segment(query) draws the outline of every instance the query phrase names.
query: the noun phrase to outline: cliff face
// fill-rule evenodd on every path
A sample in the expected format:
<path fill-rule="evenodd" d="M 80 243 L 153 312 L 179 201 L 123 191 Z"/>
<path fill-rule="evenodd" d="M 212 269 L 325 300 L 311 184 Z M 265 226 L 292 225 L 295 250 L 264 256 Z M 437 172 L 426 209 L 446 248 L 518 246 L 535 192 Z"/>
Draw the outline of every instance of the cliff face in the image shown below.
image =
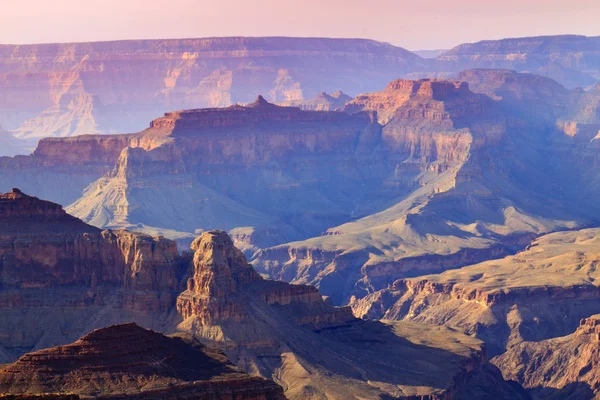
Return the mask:
<path fill-rule="evenodd" d="M 0 314 L 6 323 L 0 329 L 0 336 L 8 355 L 50 344 L 64 343 L 83 331 L 108 323 L 121 322 L 133 317 L 150 326 L 159 327 L 173 307 L 179 288 L 182 264 L 175 242 L 123 231 L 102 231 L 66 214 L 59 205 L 28 196 L 15 189 L 11 192 L 0 196 Z M 38 323 L 39 329 L 32 329 Z"/>
<path fill-rule="evenodd" d="M 590 37 L 571 35 L 547 36 L 484 41 L 460 45 L 440 55 L 436 59 L 441 63 L 439 67 L 448 69 L 491 68 L 497 69 L 501 68 L 534 73 L 548 77 L 560 82 L 567 87 L 585 87 L 596 83 L 600 77 L 598 67 L 600 59 L 600 37 Z"/>
<path fill-rule="evenodd" d="M 497 365 L 505 371 L 505 375 L 520 382 L 538 398 L 559 399 L 571 396 L 575 398 L 596 398 L 598 394 L 599 380 L 597 369 L 599 352 L 598 327 L 600 320 L 598 315 L 581 319 L 579 327 L 571 334 L 561 337 L 540 341 L 524 342 L 508 351 L 494 360 Z"/>
<path fill-rule="evenodd" d="M 600 164 L 597 154 L 597 91 L 569 91 L 549 79 L 504 70 L 492 71 L 474 70 L 461 75 L 467 82 L 433 79 L 393 81 L 383 92 L 361 95 L 346 106 L 345 112 L 311 111 L 273 105 L 261 97 L 249 105 L 171 112 L 153 121 L 148 129 L 137 134 L 111 137 L 99 136 L 43 140 L 34 156 L 2 160 L 6 171 L 0 178 L 5 186 L 26 175 L 28 186 L 40 185 L 35 193 L 50 191 L 58 197 L 77 200 L 76 192 L 94 181 L 68 211 L 98 227 L 131 228 L 191 239 L 195 231 L 216 228 L 255 232 L 244 237 L 246 252 L 271 245 L 254 256 L 254 266 L 275 278 L 294 282 L 315 284 L 338 304 L 344 304 L 354 295 L 360 297 L 378 290 L 403 277 L 449 269 L 514 252 L 538 234 L 593 223 L 599 210 L 593 199 L 600 186 L 594 165 Z"/>
<path fill-rule="evenodd" d="M 69 208 L 70 212 L 98 226 L 123 227 L 140 224 L 192 233 L 197 229 L 251 227 L 278 230 L 277 235 L 288 240 L 323 231 L 331 219 L 339 220 L 356 206 L 347 192 L 332 191 L 327 185 L 334 179 L 339 179 L 338 188 L 345 183 L 351 185 L 371 175 L 376 180 L 366 185 L 377 186 L 382 178 L 378 170 L 358 172 L 361 163 L 372 161 L 382 166 L 383 160 L 377 161 L 375 152 L 380 141 L 380 127 L 371 111 L 351 115 L 341 112 L 309 111 L 273 105 L 261 98 L 247 106 L 234 106 L 222 109 L 204 109 L 173 112 L 153 121 L 148 129 L 135 136 L 162 140 L 163 145 L 153 149 L 132 146 L 122 151 L 114 169 L 87 189 L 85 195 Z M 297 225 L 292 220 L 307 215 L 314 220 Z M 331 210 L 332 197 L 340 204 L 340 209 Z M 315 197 L 303 194 L 305 189 L 319 192 Z M 270 192 L 269 199 L 263 196 L 266 190 Z"/>
<path fill-rule="evenodd" d="M 355 319 L 349 309 L 330 306 L 314 287 L 265 280 L 252 268 L 224 231 L 205 232 L 192 245 L 193 254 L 178 255 L 175 242 L 126 232 L 100 231 L 65 213 L 60 206 L 24 195 L 17 190 L 0 197 L 0 319 L 0 362 L 7 362 L 26 352 L 68 342 L 75 335 L 96 327 L 131 321 L 166 332 L 185 332 L 224 350 L 235 364 L 252 374 L 272 378 L 283 385 L 287 396 L 297 399 L 316 398 L 352 399 L 379 397 L 451 399 L 458 393 L 495 393 L 500 398 L 522 398 L 518 388 L 510 385 L 487 363 L 481 342 L 442 328 L 399 323 L 372 323 Z M 14 394 L 55 392 L 83 396 L 93 392 L 110 398 L 141 390 L 145 398 L 160 398 L 173 393 L 184 398 L 199 396 L 221 398 L 223 390 L 239 394 L 239 398 L 281 398 L 280 388 L 256 378 L 250 378 L 227 365 L 224 370 L 200 354 L 199 350 L 132 325 L 97 330 L 71 345 L 29 354 L 0 370 L 0 391 Z M 413 370 L 400 367 L 405 359 L 421 360 Z"/>
<path fill-rule="evenodd" d="M 598 302 L 600 291 L 594 281 L 599 235 L 598 229 L 587 229 L 579 231 L 556 233 L 544 236 L 533 242 L 527 250 L 506 258 L 486 262 L 435 275 L 397 281 L 386 289 L 372 294 L 363 299 L 354 301 L 353 310 L 356 315 L 371 318 L 405 319 L 451 326 L 474 335 L 486 341 L 492 354 L 500 354 L 524 341 L 539 341 L 568 334 L 578 325 L 581 318 L 599 311 Z"/>
<path fill-rule="evenodd" d="M 264 280 L 254 271 L 226 233 L 218 231 L 204 232 L 191 246 L 195 252 L 186 290 L 177 299 L 177 309 L 183 320 L 177 328 L 191 331 L 196 337 L 223 348 L 236 364 L 256 374 L 271 377 L 286 389 L 286 395 L 291 398 L 315 398 L 352 399 L 388 396 L 403 399 L 423 398 L 432 399 L 474 398 L 484 394 L 504 398 L 524 398 L 518 388 L 507 384 L 496 370 L 487 363 L 484 352 L 478 342 L 441 328 L 402 323 L 367 322 L 354 319 L 348 308 L 339 308 L 327 305 L 314 287 Z M 420 360 L 414 369 L 401 368 L 400 359 Z"/>
<path fill-rule="evenodd" d="M 594 143 L 582 130 L 572 139 L 558 128 L 558 120 L 572 120 L 573 99 L 580 99 L 581 93 L 568 90 L 548 79 L 510 71 L 465 71 L 463 78 L 473 82 L 475 94 L 465 82 L 427 79 L 416 81 L 396 80 L 381 92 L 358 96 L 345 107 L 348 112 L 365 110 L 376 111 L 382 126 L 381 142 L 389 163 L 395 165 L 394 174 L 384 184 L 397 188 L 399 196 L 395 204 L 377 213 L 328 229 L 325 235 L 265 249 L 256 254 L 253 263 L 260 271 L 290 282 L 315 284 L 338 304 L 345 304 L 353 296 L 361 297 L 386 287 L 398 278 L 442 271 L 505 255 L 523 247 L 537 235 L 595 220 L 595 216 L 587 211 L 597 207 L 580 195 L 579 187 L 594 187 L 595 180 L 586 165 L 596 165 Z M 539 116 L 532 105 L 539 104 L 552 111 Z M 547 166 L 547 159 L 557 160 L 561 167 Z M 565 207 L 565 198 L 583 207 Z M 549 182 L 560 182 L 558 188 Z"/>
<path fill-rule="evenodd" d="M 0 120 L 20 137 L 71 136 L 85 134 L 135 131 L 147 121 L 168 109 L 187 109 L 201 107 L 222 107 L 251 101 L 263 92 L 270 101 L 287 101 L 313 97 L 322 91 L 343 90 L 354 94 L 376 89 L 402 73 L 422 68 L 425 63 L 423 59 L 404 49 L 369 40 L 304 38 L 255 38 L 233 37 L 176 40 L 155 40 L 65 44 L 44 44 L 0 47 L 0 89 L 3 95 L 0 101 Z"/>
<path fill-rule="evenodd" d="M 17 399 L 26 398 L 27 394 L 62 396 L 72 395 L 76 398 L 99 395 L 104 398 L 159 399 L 169 398 L 188 399 L 196 398 L 211 399 L 221 399 L 225 397 L 253 400 L 285 400 L 282 388 L 271 381 L 247 375 L 230 363 L 222 353 L 205 347 L 191 337 L 167 337 L 159 333 L 146 330 L 134 324 L 126 324 L 95 330 L 71 344 L 26 354 L 13 364 L 0 368 L 0 391 Z"/>

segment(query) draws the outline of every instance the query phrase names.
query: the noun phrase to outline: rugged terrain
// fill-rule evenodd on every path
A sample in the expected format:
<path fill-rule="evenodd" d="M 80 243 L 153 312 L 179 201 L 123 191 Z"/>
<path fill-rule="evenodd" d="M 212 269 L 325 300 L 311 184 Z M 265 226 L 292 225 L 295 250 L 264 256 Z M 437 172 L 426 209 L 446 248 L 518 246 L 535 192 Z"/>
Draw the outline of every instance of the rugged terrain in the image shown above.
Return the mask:
<path fill-rule="evenodd" d="M 251 102 L 262 93 L 271 101 L 286 101 L 312 98 L 322 91 L 332 92 L 339 89 L 354 94 L 377 89 L 404 72 L 422 69 L 426 61 L 404 49 L 376 41 L 355 39 L 295 38 L 255 38 L 214 38 L 22 45 L 0 45 L 0 121 L 20 138 L 31 138 L 117 132 L 122 133 L 135 132 L 148 121 L 168 110 L 228 106 L 237 103 Z"/>
<path fill-rule="evenodd" d="M 600 231 L 596 229 L 586 229 L 577 231 L 553 233 L 537 239 L 524 251 L 502 259 L 492 260 L 435 275 L 399 280 L 386 289 L 372 294 L 353 304 L 355 315 L 372 318 L 407 319 L 455 327 L 485 340 L 490 346 L 492 354 L 498 354 L 524 341 L 537 341 L 565 335 L 573 331 L 581 319 L 598 312 L 600 308 L 598 297 L 600 290 L 596 282 L 596 268 L 600 243 Z"/>
<path fill-rule="evenodd" d="M 398 278 L 440 271 L 500 256 L 524 248 L 536 235 L 595 223 L 597 206 L 593 204 L 597 175 L 589 166 L 597 163 L 597 135 L 600 128 L 595 89 L 589 92 L 570 91 L 548 78 L 502 70 L 473 70 L 460 73 L 460 81 L 438 80 L 394 81 L 382 92 L 360 95 L 346 105 L 346 112 L 376 111 L 382 125 L 381 142 L 390 165 L 395 165 L 394 173 L 384 183 L 398 187 L 396 204 L 377 213 L 328 229 L 326 235 L 264 249 L 253 260 L 255 267 L 275 278 L 293 282 L 314 284 L 338 303 L 384 288 Z"/>
<path fill-rule="evenodd" d="M 285 400 L 282 389 L 271 381 L 247 375 L 231 364 L 221 352 L 205 347 L 192 337 L 183 335 L 170 337 L 145 329 L 133 324 L 118 325 L 96 330 L 84 336 L 74 343 L 26 354 L 14 363 L 0 368 L 0 393 L 12 395 L 17 399 L 26 398 L 27 394 L 63 396 L 73 395 L 77 398 L 92 396 L 107 399 L 163 399 L 167 398 L 188 399 L 218 399 L 229 398 L 255 400 Z"/>
<path fill-rule="evenodd" d="M 314 287 L 266 280 L 255 271 L 224 231 L 205 232 L 193 242 L 190 253 L 179 256 L 174 241 L 125 232 L 100 231 L 66 214 L 58 205 L 27 196 L 15 190 L 0 197 L 0 216 L 2 231 L 0 298 L 0 354 L 3 362 L 10 362 L 26 352 L 67 343 L 96 327 L 129 321 L 167 333 L 188 333 L 204 343 L 223 350 L 232 362 L 250 374 L 271 378 L 281 385 L 290 399 L 335 398 L 467 399 L 482 398 L 491 393 L 500 399 L 526 398 L 519 386 L 504 380 L 498 370 L 488 363 L 482 342 L 447 328 L 404 322 L 381 323 L 356 319 L 349 308 L 330 306 Z M 15 364 L 6 367 L 8 385 L 15 391 L 67 389 L 82 394 L 94 388 L 80 388 L 74 374 L 64 374 L 50 382 L 22 380 L 24 369 L 31 376 L 41 372 L 31 363 L 51 363 L 53 353 L 77 357 L 70 365 L 74 368 L 85 362 L 86 344 L 113 331 L 101 330 L 84 337 L 80 342 L 60 349 L 26 355 Z M 112 381 L 107 388 L 112 393 L 146 386 L 146 377 L 128 383 Z M 128 350 L 115 359 L 130 359 L 128 351 L 146 342 L 129 338 L 133 344 L 121 347 L 101 346 L 102 351 Z M 101 370 L 115 364 L 111 362 L 85 372 L 103 377 Z M 168 340 L 155 334 L 142 331 L 156 340 Z M 175 387 L 181 386 L 178 376 L 171 376 Z M 150 363 L 148 368 L 162 368 L 167 366 Z M 408 369 L 404 363 L 407 359 L 414 361 Z M 154 352 L 144 352 L 144 357 L 154 357 Z M 141 334 L 138 328 L 128 327 L 134 331 Z"/>
<path fill-rule="evenodd" d="M 598 374 L 599 333 L 600 315 L 595 315 L 581 320 L 580 325 L 574 333 L 566 336 L 535 342 L 525 342 L 516 346 L 504 354 L 496 358 L 495 362 L 512 378 L 521 381 L 537 398 L 554 399 L 589 399 L 598 398 L 600 386 Z"/>
<path fill-rule="evenodd" d="M 308 111 L 295 107 L 278 107 L 261 97 L 249 105 L 172 112 L 152 121 L 149 128 L 137 134 L 43 139 L 32 156 L 1 159 L 0 187 L 8 189 L 19 184 L 26 190 L 69 206 L 69 212 L 101 228 L 126 228 L 169 236 L 186 248 L 197 232 L 214 228 L 227 229 L 260 271 L 287 282 L 315 284 L 338 305 L 381 289 L 400 278 L 446 270 L 516 252 L 540 234 L 596 224 L 599 207 L 593 199 L 598 195 L 597 156 L 597 137 L 600 127 L 598 86 L 587 91 L 567 89 L 548 78 L 506 70 L 477 70 L 463 71 L 457 80 L 395 80 L 384 91 L 359 95 L 340 111 Z"/>
<path fill-rule="evenodd" d="M 533 73 L 551 78 L 570 88 L 591 86 L 600 80 L 600 36 L 590 37 L 571 35 L 561 36 L 545 36 L 482 41 L 475 43 L 462 44 L 437 56 L 436 60 L 444 65 L 441 69 L 455 71 L 459 69 L 482 68 L 503 68 L 525 72 Z"/>
<path fill-rule="evenodd" d="M 183 266 L 175 242 L 124 231 L 104 231 L 88 225 L 66 213 L 59 205 L 28 196 L 15 189 L 11 192 L 0 196 L 0 318 L 3 322 L 0 328 L 1 361 L 6 361 L 25 352 L 72 341 L 90 330 L 112 324 L 134 320 L 150 328 L 159 328 L 173 308 L 179 289 L 179 278 Z"/>
<path fill-rule="evenodd" d="M 571 35 L 507 39 L 464 44 L 427 60 L 402 48 L 375 41 L 358 39 L 297 38 L 274 37 L 266 38 L 239 37 L 22 45 L 0 45 L 0 121 L 20 138 L 64 137 L 85 134 L 135 132 L 147 121 L 168 110 L 207 107 L 223 107 L 251 101 L 261 93 L 270 101 L 312 108 L 339 102 L 318 93 L 341 90 L 352 95 L 382 89 L 388 81 L 402 77 L 448 77 L 462 70 L 473 68 L 504 68 L 547 76 L 570 88 L 591 86 L 600 80 L 598 38 Z M 306 101 L 316 96 L 318 101 Z"/>

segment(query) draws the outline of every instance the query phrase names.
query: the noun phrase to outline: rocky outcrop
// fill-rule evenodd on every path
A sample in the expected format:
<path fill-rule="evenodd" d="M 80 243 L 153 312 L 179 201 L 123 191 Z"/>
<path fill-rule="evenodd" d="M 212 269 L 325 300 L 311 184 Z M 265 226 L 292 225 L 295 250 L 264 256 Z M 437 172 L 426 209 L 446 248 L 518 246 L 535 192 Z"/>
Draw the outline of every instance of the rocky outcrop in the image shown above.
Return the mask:
<path fill-rule="evenodd" d="M 178 252 L 176 243 L 159 237 L 155 238 L 125 231 L 103 231 L 67 214 L 59 205 L 28 196 L 16 188 L 10 193 L 0 195 L 0 315 L 6 323 L 0 329 L 0 337 L 6 339 L 2 345 L 11 355 L 50 344 L 55 345 L 74 339 L 73 336 L 108 323 L 122 322 L 133 316 L 152 327 L 159 327 L 173 308 L 179 291 L 184 262 Z M 37 322 L 39 329 L 31 329 Z"/>
<path fill-rule="evenodd" d="M 500 356 L 494 359 L 494 363 L 502 369 L 505 375 L 520 382 L 537 398 L 560 399 L 569 396 L 573 398 L 594 398 L 598 397 L 599 379 L 597 371 L 599 347 L 598 335 L 599 315 L 582 318 L 580 325 L 574 333 L 564 336 L 541 341 L 534 341 L 521 343 Z"/>
<path fill-rule="evenodd" d="M 292 285 L 281 282 L 265 281 L 247 261 L 242 252 L 235 247 L 231 238 L 223 231 L 210 231 L 204 233 L 193 242 L 191 247 L 194 252 L 193 269 L 190 273 L 191 277 L 187 281 L 187 290 L 180 295 L 177 301 L 177 309 L 184 319 L 193 318 L 205 326 L 217 325 L 232 321 L 250 323 L 248 301 L 243 299 L 249 291 L 253 301 L 259 301 L 267 306 L 295 306 L 302 315 L 296 316 L 296 320 L 302 324 L 321 326 L 323 321 L 327 324 L 342 324 L 354 318 L 348 308 L 337 308 L 327 306 L 316 288 L 310 286 Z"/>
<path fill-rule="evenodd" d="M 387 44 L 368 40 L 309 38 L 255 38 L 231 37 L 217 38 L 127 41 L 95 43 L 41 44 L 0 47 L 0 91 L 3 95 L 0 101 L 0 119 L 9 130 L 14 130 L 21 137 L 73 136 L 82 134 L 135 132 L 148 121 L 166 110 L 187 109 L 199 107 L 225 107 L 238 103 L 251 102 L 260 93 L 267 94 L 270 101 L 284 101 L 311 98 L 323 91 L 343 90 L 352 94 L 374 90 L 403 73 L 424 68 L 424 60 L 407 50 Z"/>
<path fill-rule="evenodd" d="M 314 287 L 264 280 L 253 269 L 224 231 L 204 232 L 192 245 L 195 254 L 186 289 L 178 298 L 177 310 L 185 318 L 177 328 L 191 331 L 195 336 L 224 349 L 230 358 L 246 369 L 267 377 L 272 377 L 286 389 L 286 395 L 291 398 L 317 398 L 352 399 L 388 396 L 403 399 L 423 398 L 432 399 L 476 398 L 492 394 L 497 398 L 524 398 L 518 387 L 505 382 L 497 370 L 487 363 L 483 348 L 478 347 L 478 342 L 433 326 L 398 323 L 385 324 L 358 320 L 351 315 L 349 308 L 328 306 Z M 421 376 L 421 369 L 408 370 L 400 367 L 400 359 L 420 359 L 429 371 Z M 460 345 L 447 347 L 449 335 Z M 386 353 L 384 359 L 377 355 Z M 438 372 L 432 374 L 431 366 Z"/>
<path fill-rule="evenodd" d="M 600 290 L 594 282 L 599 233 L 596 228 L 578 231 L 557 233 L 544 236 L 533 242 L 527 250 L 507 258 L 490 261 L 441 274 L 397 281 L 386 289 L 372 294 L 363 299 L 355 300 L 352 305 L 355 315 L 370 318 L 404 319 L 450 326 L 456 328 L 485 340 L 493 354 L 500 354 L 523 342 L 544 340 L 568 334 L 579 324 L 581 318 L 599 311 Z"/>
<path fill-rule="evenodd" d="M 1 362 L 8 362 L 27 352 L 66 343 L 75 335 L 93 328 L 130 321 L 165 332 L 184 332 L 223 350 L 237 366 L 252 374 L 274 379 L 284 387 L 287 397 L 295 399 L 317 398 L 354 399 L 387 396 L 410 399 L 417 397 L 440 399 L 477 398 L 463 393 L 494 393 L 499 398 L 521 398 L 518 388 L 507 383 L 488 363 L 480 342 L 444 328 L 408 323 L 377 323 L 355 319 L 349 307 L 334 307 L 324 300 L 315 287 L 265 280 L 250 265 L 225 231 L 204 232 L 192 245 L 192 253 L 177 254 L 175 242 L 126 232 L 100 231 L 67 214 L 57 205 L 27 196 L 16 190 L 0 199 L 1 236 L 0 287 L 0 351 Z M 91 392 L 110 398 L 120 393 L 143 392 L 146 398 L 165 397 L 171 389 L 182 395 L 206 390 L 206 397 L 225 388 L 262 397 L 265 382 L 244 375 L 234 380 L 218 378 L 219 385 L 214 386 L 212 375 L 205 378 L 178 375 L 179 356 L 187 366 L 182 373 L 195 373 L 190 367 L 202 357 L 189 348 L 180 352 L 163 336 L 129 325 L 94 332 L 69 346 L 28 354 L 0 372 L 0 387 L 11 393 L 61 393 L 85 396 Z M 401 360 L 416 359 L 415 368 L 405 369 Z M 56 371 L 62 372 L 55 378 L 45 380 Z M 81 385 L 85 382 L 98 382 L 98 386 Z M 168 377 L 162 371 L 170 370 Z"/>
<path fill-rule="evenodd" d="M 331 94 L 323 92 L 319 93 L 315 98 L 304 100 L 293 100 L 277 103 L 278 105 L 290 107 L 297 107 L 303 110 L 312 111 L 342 111 L 347 103 L 352 100 L 352 97 L 340 91 L 337 91 Z"/>
<path fill-rule="evenodd" d="M 100 396 L 107 399 L 163 399 L 167 398 L 188 399 L 196 398 L 211 399 L 234 398 L 238 399 L 275 400 L 285 399 L 282 388 L 271 381 L 247 375 L 230 363 L 222 353 L 205 347 L 192 338 L 184 336 L 167 337 L 159 333 L 143 329 L 135 324 L 126 324 L 95 330 L 71 344 L 26 354 L 13 364 L 0 368 L 0 391 L 17 399 L 23 399 L 31 395 L 82 398 L 88 396 Z"/>
<path fill-rule="evenodd" d="M 380 128 L 373 113 L 363 112 L 351 116 L 343 112 L 305 111 L 296 108 L 275 106 L 261 97 L 251 105 L 173 112 L 153 121 L 150 128 L 135 137 L 163 139 L 163 145 L 152 149 L 132 145 L 122 151 L 114 169 L 89 187 L 82 198 L 69 207 L 69 212 L 95 225 L 103 227 L 135 227 L 141 225 L 191 233 L 198 229 L 254 227 L 262 231 L 270 231 L 282 241 L 296 238 L 308 231 L 319 232 L 326 228 L 327 218 L 339 218 L 340 211 L 331 212 L 329 198 L 325 196 L 312 197 L 313 206 L 310 212 L 327 217 L 300 226 L 283 220 L 286 216 L 306 213 L 301 198 L 281 201 L 292 190 L 296 191 L 305 186 L 313 187 L 318 181 L 329 182 L 329 175 L 319 178 L 315 170 L 325 168 L 346 181 L 360 179 L 355 175 L 340 172 L 348 165 L 352 168 L 363 159 L 372 159 L 380 139 Z M 269 189 L 273 196 L 272 201 L 265 202 L 260 194 Z M 247 177 L 240 181 L 234 170 Z M 164 205 L 160 210 L 156 208 L 157 201 Z M 348 196 L 345 192 L 333 196 Z"/>

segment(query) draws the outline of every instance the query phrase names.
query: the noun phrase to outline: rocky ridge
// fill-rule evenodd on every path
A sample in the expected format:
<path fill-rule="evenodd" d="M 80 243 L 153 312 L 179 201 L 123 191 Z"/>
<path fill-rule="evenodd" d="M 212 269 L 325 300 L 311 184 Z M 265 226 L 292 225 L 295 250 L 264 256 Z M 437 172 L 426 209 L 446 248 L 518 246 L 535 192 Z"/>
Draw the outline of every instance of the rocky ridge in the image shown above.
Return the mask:
<path fill-rule="evenodd" d="M 596 163 L 595 143 L 582 129 L 585 125 L 572 112 L 582 93 L 570 92 L 549 79 L 508 71 L 477 71 L 464 72 L 462 78 L 473 83 L 475 94 L 467 82 L 430 79 L 416 81 L 396 80 L 385 91 L 358 96 L 345 107 L 348 112 L 363 110 L 377 111 L 380 123 L 384 123 L 381 136 L 390 162 L 395 165 L 394 178 L 388 178 L 386 184 L 401 188 L 395 204 L 377 213 L 328 229 L 325 235 L 265 249 L 256 254 L 253 263 L 260 271 L 282 280 L 316 285 L 339 304 L 344 304 L 353 296 L 359 297 L 386 287 L 399 277 L 425 274 L 458 267 L 520 250 L 539 234 L 581 226 L 596 220 L 593 214 L 584 215 L 578 211 L 595 209 L 588 196 L 580 196 L 581 186 L 594 191 L 595 179 L 587 166 Z M 540 118 L 529 109 L 533 100 L 553 111 Z M 559 122 L 568 120 L 580 128 L 579 135 L 566 135 Z M 559 168 L 539 169 L 545 159 L 570 160 Z M 585 203 L 584 208 L 564 206 Z M 563 94 L 558 100 L 552 98 L 557 93 Z"/>
<path fill-rule="evenodd" d="M 230 398 L 260 400 L 285 400 L 282 389 L 271 381 L 247 375 L 231 364 L 221 352 L 207 348 L 189 336 L 167 337 L 159 333 L 146 330 L 132 323 L 99 329 L 87 334 L 74 343 L 26 354 L 14 363 L 0 368 L 0 392 L 11 395 L 16 399 L 27 398 L 28 395 L 82 398 L 89 396 L 100 397 L 104 399 L 162 399 L 167 398 L 190 399 L 194 398 L 213 399 Z"/>
<path fill-rule="evenodd" d="M 517 380 L 530 390 L 535 397 L 552 399 L 573 398 L 589 399 L 597 398 L 600 384 L 597 372 L 598 358 L 598 327 L 600 320 L 598 314 L 581 320 L 580 325 L 574 333 L 565 336 L 534 342 L 523 342 L 495 359 L 495 363 L 501 367 L 511 378 Z"/>
<path fill-rule="evenodd" d="M 22 45 L 1 45 L 0 51 L 0 93 L 0 120 L 19 137 L 38 138 L 53 136 L 65 137 L 85 134 L 134 132 L 147 121 L 169 109 L 189 109 L 199 107 L 223 107 L 252 101 L 261 92 L 271 101 L 287 101 L 313 97 L 322 91 L 333 91 L 341 88 L 348 92 L 357 93 L 376 89 L 405 71 L 421 69 L 426 61 L 404 49 L 376 41 L 355 39 L 295 38 L 259 38 L 230 37 L 212 38 Z"/>
<path fill-rule="evenodd" d="M 174 242 L 126 232 L 101 231 L 69 216 L 57 205 L 29 197 L 16 190 L 2 197 L 0 217 L 10 222 L 1 227 L 31 223 L 36 229 L 3 232 L 2 242 L 8 245 L 1 251 L 0 318 L 7 323 L 0 328 L 0 355 L 6 363 L 27 352 L 66 343 L 92 328 L 130 321 L 168 333 L 188 333 L 205 343 L 223 350 L 236 365 L 251 374 L 271 378 L 283 386 L 288 398 L 374 398 L 382 396 L 411 399 L 415 396 L 434 399 L 475 398 L 486 393 L 497 393 L 499 398 L 522 398 L 519 387 L 505 381 L 487 361 L 481 342 L 444 328 L 408 323 L 381 323 L 356 320 L 349 309 L 330 306 L 314 287 L 264 280 L 250 265 L 225 231 L 204 232 L 192 245 L 192 252 L 179 256 Z M 95 374 L 114 365 L 115 361 L 87 370 L 86 348 L 103 352 L 124 351 L 109 359 L 126 361 L 133 357 L 162 357 L 149 350 L 131 357 L 129 351 L 147 347 L 146 340 L 133 339 L 138 333 L 164 342 L 165 337 L 130 326 L 121 329 L 132 330 L 134 334 L 118 335 L 132 340 L 132 346 L 125 340 L 118 346 L 87 346 L 100 337 L 117 335 L 116 331 L 97 331 L 70 346 L 27 355 L 6 368 L 5 382 L 15 392 L 64 390 L 69 393 L 82 394 L 98 390 L 88 386 L 81 388 L 77 370 L 80 365 L 86 373 Z M 142 386 L 151 392 L 168 381 L 185 391 L 191 388 L 176 377 L 146 379 L 146 371 L 155 371 L 160 376 L 167 364 L 147 363 L 149 370 L 127 369 L 128 373 L 142 373 L 134 383 L 113 380 L 104 386 L 108 396 Z M 75 359 L 70 365 L 76 369 L 50 381 L 21 379 L 26 370 L 29 377 L 53 371 L 52 357 L 56 352 Z M 408 358 L 422 360 L 415 368 L 405 369 L 400 361 Z M 213 390 L 211 384 L 196 383 L 192 390 Z M 233 385 L 243 391 L 249 379 L 245 377 Z M 25 260 L 23 254 L 36 254 L 37 259 Z"/>

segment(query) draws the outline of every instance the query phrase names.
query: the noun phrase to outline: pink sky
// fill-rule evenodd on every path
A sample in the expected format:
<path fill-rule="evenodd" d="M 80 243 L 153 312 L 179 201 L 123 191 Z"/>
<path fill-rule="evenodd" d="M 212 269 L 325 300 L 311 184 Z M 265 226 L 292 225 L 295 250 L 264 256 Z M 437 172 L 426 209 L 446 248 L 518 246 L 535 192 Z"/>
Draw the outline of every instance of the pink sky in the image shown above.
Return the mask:
<path fill-rule="evenodd" d="M 10 0 L 0 5 L 0 43 L 65 42 L 149 38 L 225 36 L 309 36 L 369 38 L 388 42 L 411 49 L 444 49 L 464 42 L 511 37 L 569 33 L 595 36 L 600 34 L 600 0 L 322 0 L 209 0 Z"/>

